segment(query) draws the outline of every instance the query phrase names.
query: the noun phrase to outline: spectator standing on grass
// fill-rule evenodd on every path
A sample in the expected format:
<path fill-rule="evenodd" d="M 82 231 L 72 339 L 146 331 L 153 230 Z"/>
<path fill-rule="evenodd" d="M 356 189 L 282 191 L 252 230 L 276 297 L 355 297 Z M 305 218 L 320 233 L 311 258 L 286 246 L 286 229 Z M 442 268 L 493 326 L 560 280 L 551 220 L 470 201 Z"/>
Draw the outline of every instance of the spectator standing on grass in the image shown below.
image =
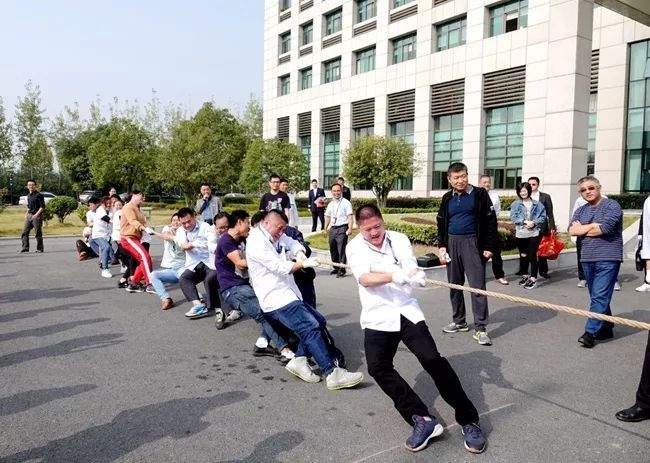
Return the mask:
<path fill-rule="evenodd" d="M 325 198 L 326 196 L 323 188 L 318 187 L 318 179 L 312 179 L 308 197 L 308 207 L 310 211 L 312 219 L 312 226 L 311 231 L 315 232 L 317 228 L 317 222 L 320 220 L 322 231 L 324 228 Z"/>
<path fill-rule="evenodd" d="M 350 201 L 342 197 L 342 186 L 338 183 L 334 183 L 331 188 L 333 198 L 329 203 L 325 212 L 325 229 L 329 236 L 329 244 L 331 260 L 335 263 L 346 264 L 347 262 L 345 251 L 350 234 L 351 235 L 353 224 L 353 210 Z M 345 276 L 346 272 L 345 268 L 334 267 L 330 274 L 336 274 L 337 278 Z"/>
<path fill-rule="evenodd" d="M 556 231 L 556 228 L 554 218 L 552 199 L 550 195 L 539 190 L 540 182 L 539 178 L 535 176 L 531 176 L 528 180 L 532 190 L 531 197 L 532 199 L 541 203 L 544 207 L 546 214 L 546 221 L 542 225 L 540 231 L 540 239 L 545 236 L 549 236 Z M 542 278 L 546 279 L 550 278 L 548 271 L 548 261 L 546 257 L 539 257 L 538 260 L 539 274 Z"/>
<path fill-rule="evenodd" d="M 287 217 L 289 216 L 291 207 L 289 198 L 286 193 L 282 192 L 280 188 L 281 179 L 279 175 L 275 174 L 271 174 L 269 177 L 269 185 L 270 191 L 264 194 L 261 199 L 259 207 L 259 211 L 267 211 L 276 210 L 284 213 Z"/>
<path fill-rule="evenodd" d="M 496 218 L 488 192 L 484 188 L 472 186 L 468 181 L 467 165 L 456 161 L 449 166 L 447 174 L 448 181 L 452 189 L 443 195 L 437 217 L 439 252 L 440 262 L 447 262 L 448 281 L 455 284 L 464 285 L 466 275 L 471 287 L 485 290 L 485 263 L 491 258 L 498 239 Z M 472 293 L 471 298 L 475 329 L 473 337 L 480 345 L 492 345 L 487 332 L 487 327 L 489 315 L 487 297 Z M 450 293 L 453 321 L 442 329 L 446 333 L 466 332 L 470 329 L 466 321 L 466 311 L 463 291 L 451 289 Z"/>
<path fill-rule="evenodd" d="M 501 254 L 501 247 L 498 239 L 491 260 L 493 273 L 498 282 L 503 285 L 508 285 L 509 283 L 505 276 L 503 268 L 503 262 Z M 482 175 L 479 179 L 479 186 L 486 189 L 492 202 L 493 209 L 498 222 L 498 215 L 501 210 L 501 205 L 499 196 L 492 188 L 490 175 Z"/>
<path fill-rule="evenodd" d="M 345 186 L 345 180 L 342 176 L 338 176 L 337 183 L 341 186 L 342 192 L 342 197 L 347 200 L 351 202 L 351 191 L 349 187 Z"/>
<path fill-rule="evenodd" d="M 576 237 L 581 247 L 581 262 L 590 297 L 589 311 L 611 315 L 610 304 L 623 255 L 622 224 L 623 216 L 621 208 L 616 201 L 602 197 L 600 181 L 593 176 L 585 176 L 577 182 L 578 190 L 587 203 L 577 209 L 572 218 L 569 233 Z M 585 348 L 593 348 L 597 340 L 613 338 L 613 324 L 590 318 L 586 323 L 585 332 L 577 341 Z"/>
<path fill-rule="evenodd" d="M 44 252 L 42 229 L 43 221 L 43 214 L 45 210 L 45 200 L 43 195 L 38 191 L 36 183 L 33 179 L 29 179 L 26 185 L 28 190 L 27 201 L 27 210 L 24 225 L 21 236 L 22 244 L 21 253 L 29 252 L 30 245 L 29 240 L 29 236 L 32 229 L 35 229 L 36 248 L 35 252 L 40 253 Z"/>
<path fill-rule="evenodd" d="M 280 191 L 284 193 L 288 196 L 290 205 L 290 209 L 288 217 L 289 221 L 289 226 L 294 227 L 298 227 L 299 223 L 299 216 L 296 202 L 294 194 L 289 192 L 289 183 L 287 179 L 281 177 L 280 182 Z"/>
<path fill-rule="evenodd" d="M 213 219 L 223 208 L 220 199 L 212 194 L 212 189 L 206 182 L 200 187 L 201 197 L 196 201 L 195 210 L 198 215 L 197 218 L 213 226 Z"/>
<path fill-rule="evenodd" d="M 538 274 L 538 260 L 537 253 L 541 239 L 540 232 L 542 226 L 546 221 L 546 216 L 544 207 L 542 203 L 531 198 L 532 188 L 528 182 L 524 182 L 517 186 L 516 193 L 519 199 L 513 202 L 510 209 L 510 218 L 516 228 L 515 235 L 519 252 L 520 260 L 519 272 L 522 276 L 519 285 L 526 289 L 531 289 L 535 288 Z"/>

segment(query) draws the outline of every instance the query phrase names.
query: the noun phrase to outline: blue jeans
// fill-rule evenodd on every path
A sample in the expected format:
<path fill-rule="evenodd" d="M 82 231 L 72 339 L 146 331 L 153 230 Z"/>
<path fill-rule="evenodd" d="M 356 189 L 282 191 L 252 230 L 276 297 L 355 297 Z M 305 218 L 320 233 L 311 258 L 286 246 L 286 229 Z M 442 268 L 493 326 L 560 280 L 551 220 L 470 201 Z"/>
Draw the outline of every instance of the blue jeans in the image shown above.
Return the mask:
<path fill-rule="evenodd" d="M 610 301 L 612 297 L 620 266 L 620 262 L 616 261 L 599 261 L 597 262 L 581 262 L 583 272 L 586 279 L 590 297 L 590 311 L 607 315 L 611 315 Z M 606 326 L 612 326 L 611 324 L 599 320 L 591 319 L 587 320 L 585 331 L 594 335 Z"/>
<path fill-rule="evenodd" d="M 330 354 L 328 348 L 323 339 L 319 320 L 314 316 L 313 311 L 300 300 L 297 300 L 281 308 L 271 312 L 266 312 L 264 315 L 281 323 L 294 332 L 299 337 L 300 341 L 296 354 L 297 357 L 311 355 L 326 376 L 335 368 L 334 360 Z"/>
<path fill-rule="evenodd" d="M 163 269 L 157 270 L 151 273 L 151 283 L 158 296 L 163 300 L 171 297 L 170 296 L 165 287 L 165 283 L 175 284 L 179 282 L 179 279 L 184 269 L 183 267 L 176 269 Z"/>
<path fill-rule="evenodd" d="M 90 245 L 93 250 L 98 254 L 100 261 L 102 269 L 108 269 L 110 262 L 114 259 L 114 255 L 110 240 L 110 238 L 94 238 L 90 240 Z"/>
<path fill-rule="evenodd" d="M 222 301 L 232 310 L 238 310 L 247 315 L 261 325 L 261 336 L 272 341 L 276 349 L 280 351 L 287 347 L 287 343 L 273 328 L 269 322 L 265 319 L 257 298 L 251 286 L 249 285 L 239 285 L 227 289 L 221 292 Z"/>

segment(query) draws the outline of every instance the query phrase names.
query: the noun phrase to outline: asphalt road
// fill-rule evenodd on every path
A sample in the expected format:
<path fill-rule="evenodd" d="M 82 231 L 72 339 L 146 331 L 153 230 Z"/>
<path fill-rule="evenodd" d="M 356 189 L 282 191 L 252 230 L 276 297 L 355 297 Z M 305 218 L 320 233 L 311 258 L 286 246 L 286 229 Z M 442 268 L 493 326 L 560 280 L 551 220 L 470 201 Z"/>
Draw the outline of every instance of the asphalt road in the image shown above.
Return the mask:
<path fill-rule="evenodd" d="M 482 416 L 481 422 L 490 439 L 487 452 L 477 457 L 466 452 L 452 413 L 413 356 L 401 346 L 394 361 L 399 371 L 414 387 L 447 429 L 427 450 L 412 455 L 402 448 L 410 429 L 369 376 L 359 389 L 329 393 L 324 384 L 306 384 L 290 376 L 274 358 L 255 358 L 250 354 L 258 332 L 255 323 L 247 319 L 216 333 L 212 318 L 190 321 L 183 317 L 187 304 L 163 313 L 155 296 L 143 294 L 132 295 L 116 288 L 117 279 L 100 279 L 96 262 L 76 262 L 72 238 L 46 239 L 46 254 L 17 254 L 18 240 L 0 241 L 0 462 L 91 462 L 418 462 L 422 461 L 539 462 L 649 462 L 650 423 L 624 424 L 613 418 L 616 411 L 633 403 L 647 334 L 619 328 L 615 339 L 585 351 L 576 344 L 585 320 L 491 300 L 492 347 L 479 347 L 468 334 L 443 335 L 439 328 L 451 319 L 448 292 L 437 288 L 417 291 L 440 351 L 448 357 Z M 333 334 L 352 367 L 365 372 L 356 283 L 350 276 L 340 281 L 322 271 L 317 280 L 319 307 L 327 316 Z M 650 322 L 649 296 L 632 291 L 642 278 L 627 263 L 622 271 L 623 291 L 614 295 L 614 314 Z M 586 290 L 577 288 L 573 271 L 557 271 L 550 282 L 524 295 L 584 308 L 588 300 Z M 523 290 L 513 284 L 504 291 L 519 295 Z M 173 299 L 181 301 L 180 290 L 173 289 Z M 505 288 L 492 282 L 487 287 L 500 290 Z"/>

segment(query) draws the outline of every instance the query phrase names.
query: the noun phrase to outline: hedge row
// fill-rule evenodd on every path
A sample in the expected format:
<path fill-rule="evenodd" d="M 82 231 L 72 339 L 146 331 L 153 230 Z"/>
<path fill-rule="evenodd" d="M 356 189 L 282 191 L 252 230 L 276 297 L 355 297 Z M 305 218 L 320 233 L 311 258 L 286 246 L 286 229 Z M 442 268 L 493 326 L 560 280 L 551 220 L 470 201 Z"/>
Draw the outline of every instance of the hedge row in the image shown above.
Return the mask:
<path fill-rule="evenodd" d="M 610 195 L 606 195 L 611 199 L 617 201 L 622 209 L 642 209 L 644 203 L 648 196 L 648 194 L 638 193 L 623 193 L 625 194 Z"/>

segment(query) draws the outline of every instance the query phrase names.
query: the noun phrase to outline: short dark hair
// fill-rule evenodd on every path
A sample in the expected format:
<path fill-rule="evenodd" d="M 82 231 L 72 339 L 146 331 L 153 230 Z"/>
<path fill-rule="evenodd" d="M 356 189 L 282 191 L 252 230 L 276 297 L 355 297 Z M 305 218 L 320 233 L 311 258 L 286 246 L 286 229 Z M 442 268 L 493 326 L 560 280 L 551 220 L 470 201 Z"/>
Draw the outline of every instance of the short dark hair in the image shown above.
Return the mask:
<path fill-rule="evenodd" d="M 188 216 L 195 216 L 195 211 L 192 209 L 188 207 L 183 207 L 178 210 L 177 214 L 179 218 L 180 219 L 181 219 Z"/>
<path fill-rule="evenodd" d="M 131 198 L 134 195 L 143 194 L 142 191 L 138 190 L 132 190 L 131 194 Z"/>
<path fill-rule="evenodd" d="M 315 182 L 318 183 L 318 180 L 315 178 L 311 180 L 311 182 Z"/>
<path fill-rule="evenodd" d="M 532 193 L 532 188 L 529 182 L 522 182 L 517 186 L 516 193 L 519 198 L 522 199 L 521 197 L 520 190 L 525 188 L 528 193 L 528 195 L 529 199 Z"/>
<path fill-rule="evenodd" d="M 126 193 L 125 195 L 124 202 L 126 203 L 130 202 L 132 195 L 131 193 Z"/>
<path fill-rule="evenodd" d="M 282 177 L 280 179 L 280 183 L 289 183 L 289 182 L 286 178 Z"/>
<path fill-rule="evenodd" d="M 111 198 L 108 196 L 104 196 L 100 198 L 101 203 L 105 203 L 109 201 L 110 201 Z"/>
<path fill-rule="evenodd" d="M 278 174 L 274 173 L 273 173 L 269 175 L 269 181 L 270 181 L 275 178 L 280 179 L 280 176 Z"/>
<path fill-rule="evenodd" d="M 219 211 L 213 218 L 213 223 L 216 223 L 216 221 L 221 219 L 223 218 L 227 218 L 229 221 L 229 215 L 228 213 L 224 211 Z"/>
<path fill-rule="evenodd" d="M 464 163 L 460 162 L 454 162 L 448 167 L 447 174 L 448 176 L 453 173 L 457 173 L 463 171 L 468 172 L 468 168 L 467 167 Z"/>
<path fill-rule="evenodd" d="M 125 203 L 119 195 L 113 195 L 112 194 L 111 199 L 114 199 L 115 202 L 119 202 L 123 204 Z"/>
<path fill-rule="evenodd" d="M 28 179 L 26 183 L 27 183 L 31 182 L 35 184 L 37 183 L 34 179 L 30 178 L 31 179 Z"/>
<path fill-rule="evenodd" d="M 210 184 L 207 182 L 202 182 L 200 186 L 200 187 L 207 186 L 210 188 L 212 188 Z"/>
<path fill-rule="evenodd" d="M 345 181 L 344 177 L 340 176 L 339 175 L 338 180 L 340 180 Z"/>
<path fill-rule="evenodd" d="M 102 201 L 99 197 L 95 196 L 93 196 L 89 198 L 88 203 L 93 204 L 98 204 Z"/>
<path fill-rule="evenodd" d="M 232 211 L 228 216 L 228 225 L 229 229 L 233 228 L 237 225 L 239 221 L 244 221 L 251 216 L 249 214 L 246 210 L 238 209 Z"/>
<path fill-rule="evenodd" d="M 342 189 L 341 185 L 337 183 L 333 183 L 330 187 L 330 189 L 332 189 L 336 187 L 337 187 Z"/>
<path fill-rule="evenodd" d="M 269 216 L 270 215 L 275 215 L 279 216 L 286 224 L 289 221 L 287 215 L 282 211 L 280 211 L 276 209 L 271 209 L 273 210 L 268 211 L 265 217 L 265 218 Z"/>
<path fill-rule="evenodd" d="M 358 224 L 362 222 L 373 217 L 377 217 L 383 220 L 382 214 L 378 206 L 374 204 L 367 204 L 363 205 L 356 209 L 355 214 L 355 220 Z"/>
<path fill-rule="evenodd" d="M 268 212 L 264 211 L 257 211 L 251 218 L 251 226 L 255 226 L 259 223 L 264 220 Z"/>
<path fill-rule="evenodd" d="M 528 182 L 531 182 L 529 181 L 534 180 L 539 184 L 541 183 L 539 177 L 535 176 L 532 176 L 528 178 Z"/>

